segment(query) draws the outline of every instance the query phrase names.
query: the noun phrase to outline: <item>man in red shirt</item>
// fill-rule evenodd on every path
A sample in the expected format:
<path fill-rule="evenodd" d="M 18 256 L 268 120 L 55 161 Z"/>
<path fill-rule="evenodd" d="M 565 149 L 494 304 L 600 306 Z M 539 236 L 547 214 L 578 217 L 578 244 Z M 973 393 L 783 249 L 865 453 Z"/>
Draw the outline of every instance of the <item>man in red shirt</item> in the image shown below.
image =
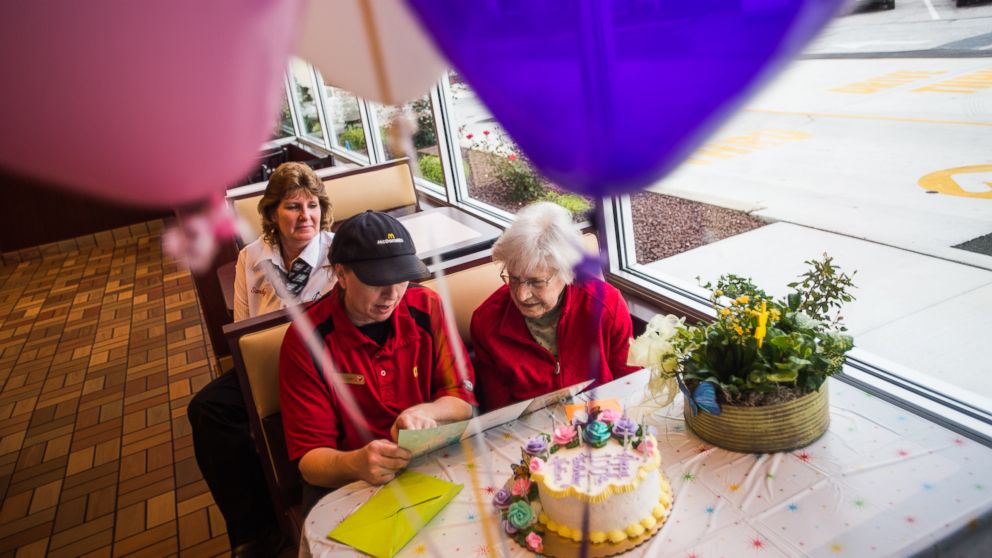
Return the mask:
<path fill-rule="evenodd" d="M 431 290 L 407 282 L 424 277 L 429 273 L 417 256 L 411 236 L 400 223 L 388 215 L 369 211 L 344 222 L 334 237 L 329 254 L 338 280 L 333 291 L 305 311 L 335 369 L 326 371 L 309 352 L 294 323 L 285 336 L 280 355 L 280 401 L 289 458 L 298 461 L 304 483 L 304 507 L 308 510 L 321 494 L 358 478 L 377 485 L 390 481 L 409 461 L 411 453 L 395 444 L 398 429 L 421 429 L 470 417 L 476 404 L 473 394 L 474 376 L 461 338 L 449 339 L 439 297 Z M 461 374 L 456 368 L 455 351 L 461 351 L 467 369 Z M 358 409 L 348 408 L 339 389 L 347 390 Z"/>

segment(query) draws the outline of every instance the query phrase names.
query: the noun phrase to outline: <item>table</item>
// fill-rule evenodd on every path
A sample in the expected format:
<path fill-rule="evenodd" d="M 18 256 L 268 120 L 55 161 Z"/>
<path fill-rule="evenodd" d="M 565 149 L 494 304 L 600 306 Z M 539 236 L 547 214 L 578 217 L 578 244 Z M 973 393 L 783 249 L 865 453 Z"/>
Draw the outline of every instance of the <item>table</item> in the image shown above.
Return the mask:
<path fill-rule="evenodd" d="M 594 397 L 617 397 L 626 402 L 628 413 L 656 426 L 664 469 L 672 483 L 675 499 L 670 519 L 653 539 L 623 556 L 666 556 L 708 558 L 823 556 L 882 557 L 924 554 L 992 556 L 992 449 L 964 437 L 837 380 L 830 380 L 831 425 L 824 437 L 803 450 L 774 454 L 741 454 L 715 448 L 686 430 L 680 401 L 663 410 L 642 404 L 646 370 L 600 387 Z M 433 545 L 447 556 L 477 557 L 501 555 L 485 544 L 462 447 L 452 445 L 413 461 L 412 469 L 466 485 L 460 494 L 396 556 L 424 556 Z M 485 512 L 496 516 L 488 498 L 511 475 L 510 464 L 520 457 L 519 447 L 532 435 L 550 428 L 550 413 L 540 411 L 478 437 L 476 466 L 486 499 Z M 355 550 L 327 539 L 326 534 L 377 490 L 364 482 L 355 482 L 325 496 L 305 520 L 303 551 L 319 557 L 360 556 Z M 962 541 L 961 536 L 972 536 L 961 546 L 978 545 L 972 554 L 960 554 L 960 546 L 947 553 L 949 544 Z M 504 536 L 508 556 L 530 556 Z"/>
<path fill-rule="evenodd" d="M 428 263 L 436 256 L 443 260 L 450 260 L 463 255 L 489 248 L 502 233 L 500 229 L 458 208 L 447 206 L 443 206 L 405 215 L 397 218 L 409 231 L 417 248 L 417 256 Z"/>
<path fill-rule="evenodd" d="M 443 262 L 489 248 L 501 234 L 501 229 L 457 208 L 444 206 L 396 217 L 409 231 L 417 249 L 417 255 L 428 264 L 436 257 Z M 234 300 L 234 286 L 236 262 L 232 261 L 218 267 L 217 276 L 228 312 L 233 316 Z M 446 268 L 441 264 L 440 269 Z"/>

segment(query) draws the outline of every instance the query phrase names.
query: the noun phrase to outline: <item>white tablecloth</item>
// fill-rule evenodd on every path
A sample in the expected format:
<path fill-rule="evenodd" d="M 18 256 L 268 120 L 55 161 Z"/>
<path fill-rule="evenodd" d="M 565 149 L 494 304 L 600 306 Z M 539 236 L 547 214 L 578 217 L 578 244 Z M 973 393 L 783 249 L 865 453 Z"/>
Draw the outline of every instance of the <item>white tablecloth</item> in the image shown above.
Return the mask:
<path fill-rule="evenodd" d="M 824 437 L 805 449 L 779 454 L 741 454 L 718 449 L 700 440 L 685 427 L 680 401 L 667 409 L 646 411 L 644 421 L 657 427 L 664 469 L 671 480 L 676 500 L 670 518 L 656 537 L 624 556 L 666 556 L 708 558 L 823 556 L 872 557 L 905 556 L 942 549 L 938 541 L 962 530 L 966 533 L 988 529 L 992 508 L 992 450 L 834 379 L 830 384 L 831 425 Z M 530 556 L 500 532 L 496 550 L 486 544 L 462 447 L 455 445 L 419 458 L 410 465 L 418 471 L 465 485 L 460 494 L 397 555 L 404 556 L 440 555 L 465 557 Z M 484 514 L 497 515 L 490 502 L 492 494 L 511 475 L 510 464 L 519 461 L 521 444 L 536 433 L 550 430 L 550 410 L 540 411 L 477 437 L 475 466 L 482 488 Z M 358 481 L 325 496 L 306 519 L 302 552 L 322 557 L 361 555 L 352 549 L 328 539 L 326 534 L 377 490 Z M 616 396 L 627 402 L 627 412 L 636 418 L 649 407 L 641 404 L 645 374 L 641 372 L 603 387 L 597 397 Z"/>

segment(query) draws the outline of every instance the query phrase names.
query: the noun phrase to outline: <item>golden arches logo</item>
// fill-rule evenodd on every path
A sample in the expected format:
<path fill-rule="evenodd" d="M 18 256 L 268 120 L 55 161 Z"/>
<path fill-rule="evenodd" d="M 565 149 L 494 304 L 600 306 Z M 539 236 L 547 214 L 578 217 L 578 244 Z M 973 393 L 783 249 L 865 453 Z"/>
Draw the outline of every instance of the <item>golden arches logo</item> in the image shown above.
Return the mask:
<path fill-rule="evenodd" d="M 389 239 L 395 239 L 395 234 L 393 233 L 387 233 L 386 238 Z"/>
<path fill-rule="evenodd" d="M 974 165 L 947 169 L 928 174 L 919 179 L 918 184 L 927 191 L 936 192 L 948 195 L 977 198 L 992 199 L 992 165 Z M 965 190 L 955 179 L 955 175 L 970 174 L 972 173 L 989 173 L 989 179 L 983 183 L 990 189 L 980 192 Z"/>

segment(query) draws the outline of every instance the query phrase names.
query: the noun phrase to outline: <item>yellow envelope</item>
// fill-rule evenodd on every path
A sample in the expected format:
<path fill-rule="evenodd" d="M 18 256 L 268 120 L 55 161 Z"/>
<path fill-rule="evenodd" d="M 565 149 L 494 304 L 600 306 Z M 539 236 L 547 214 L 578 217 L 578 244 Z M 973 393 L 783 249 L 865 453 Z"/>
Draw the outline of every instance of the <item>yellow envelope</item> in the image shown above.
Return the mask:
<path fill-rule="evenodd" d="M 408 470 L 387 484 L 333 530 L 328 537 L 378 558 L 391 558 L 405 545 L 438 513 L 460 492 L 463 486 Z"/>

